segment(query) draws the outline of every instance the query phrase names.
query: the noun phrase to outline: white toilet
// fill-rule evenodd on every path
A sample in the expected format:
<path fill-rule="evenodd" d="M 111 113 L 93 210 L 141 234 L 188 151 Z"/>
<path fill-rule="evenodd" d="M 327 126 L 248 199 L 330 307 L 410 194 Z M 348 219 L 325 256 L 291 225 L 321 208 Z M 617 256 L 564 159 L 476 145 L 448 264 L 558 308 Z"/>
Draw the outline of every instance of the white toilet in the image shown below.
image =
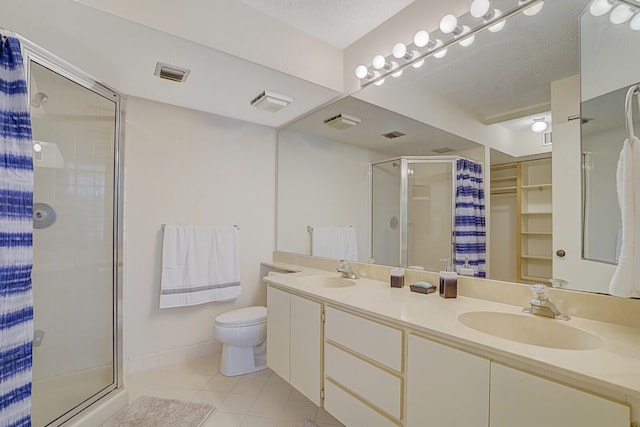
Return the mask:
<path fill-rule="evenodd" d="M 262 306 L 255 306 L 235 310 L 218 315 L 215 320 L 214 333 L 216 339 L 223 343 L 220 371 L 224 376 L 235 376 L 258 371 L 266 368 L 266 354 L 267 308 Z"/>

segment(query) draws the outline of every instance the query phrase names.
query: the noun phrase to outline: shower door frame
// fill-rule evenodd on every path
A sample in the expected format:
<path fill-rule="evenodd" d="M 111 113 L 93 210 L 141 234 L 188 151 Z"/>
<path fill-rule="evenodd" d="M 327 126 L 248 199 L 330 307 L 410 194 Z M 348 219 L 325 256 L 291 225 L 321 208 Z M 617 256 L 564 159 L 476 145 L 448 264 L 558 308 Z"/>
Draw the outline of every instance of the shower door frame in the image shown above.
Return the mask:
<path fill-rule="evenodd" d="M 398 266 L 404 268 L 408 268 L 408 192 L 409 188 L 408 181 L 408 176 L 409 164 L 450 163 L 452 180 L 451 189 L 452 193 L 451 202 L 451 249 L 450 253 L 451 263 L 453 261 L 455 242 L 455 193 L 457 177 L 456 162 L 460 157 L 456 156 L 400 156 L 374 162 L 369 164 L 369 220 L 371 234 L 369 252 L 369 258 L 374 259 L 374 240 L 373 236 L 374 232 L 373 211 L 373 169 L 375 165 L 386 163 L 394 161 L 399 162 L 401 166 L 400 175 L 400 219 L 399 223 L 400 245 L 400 250 L 398 256 Z"/>
<path fill-rule="evenodd" d="M 32 99 L 30 91 L 31 67 L 32 61 L 65 78 L 105 98 L 113 101 L 115 105 L 115 112 L 113 180 L 113 250 L 112 254 L 113 266 L 112 276 L 113 310 L 112 340 L 113 348 L 113 383 L 102 389 L 46 425 L 59 427 L 123 386 L 123 249 L 123 228 L 124 162 L 124 129 L 126 105 L 126 98 L 118 91 L 99 82 L 88 74 L 21 36 L 16 34 L 21 43 L 27 83 L 28 99 Z"/>

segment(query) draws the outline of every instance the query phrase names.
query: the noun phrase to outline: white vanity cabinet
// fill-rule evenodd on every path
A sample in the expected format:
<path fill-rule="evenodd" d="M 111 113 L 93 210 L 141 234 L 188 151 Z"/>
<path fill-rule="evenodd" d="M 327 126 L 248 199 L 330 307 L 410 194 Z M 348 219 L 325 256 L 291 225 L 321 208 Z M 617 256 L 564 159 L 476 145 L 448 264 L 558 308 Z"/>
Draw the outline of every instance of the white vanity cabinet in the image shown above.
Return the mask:
<path fill-rule="evenodd" d="M 401 425 L 402 416 L 403 362 L 403 331 L 399 329 L 353 314 L 327 306 L 325 313 L 325 335 L 324 358 L 325 395 L 324 406 L 326 410 L 347 426 L 360 426 L 393 427 Z"/>
<path fill-rule="evenodd" d="M 267 330 L 267 363 L 270 368 L 315 404 L 321 406 L 321 400 L 322 379 L 321 372 L 322 338 L 322 304 L 269 286 L 267 290 L 267 307 L 268 311 Z"/>
<path fill-rule="evenodd" d="M 407 408 L 406 427 L 444 426 L 487 427 L 489 420 L 489 399 L 490 361 L 486 359 L 449 347 L 409 333 L 408 341 L 407 392 L 406 400 Z"/>
<path fill-rule="evenodd" d="M 515 425 L 523 427 L 553 426 L 572 427 L 630 427 L 630 408 L 625 405 L 561 384 L 493 362 L 491 368 L 491 418 L 490 427 L 511 427 Z"/>

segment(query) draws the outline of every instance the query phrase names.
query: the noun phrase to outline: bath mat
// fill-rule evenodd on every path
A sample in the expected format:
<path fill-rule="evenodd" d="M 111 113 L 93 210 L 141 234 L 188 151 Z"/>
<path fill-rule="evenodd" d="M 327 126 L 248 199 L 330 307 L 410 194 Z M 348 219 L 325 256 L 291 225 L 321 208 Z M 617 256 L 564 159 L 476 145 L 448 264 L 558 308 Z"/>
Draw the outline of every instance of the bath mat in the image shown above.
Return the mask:
<path fill-rule="evenodd" d="M 170 399 L 142 396 L 101 425 L 101 427 L 195 427 L 202 426 L 215 407 L 211 405 Z"/>

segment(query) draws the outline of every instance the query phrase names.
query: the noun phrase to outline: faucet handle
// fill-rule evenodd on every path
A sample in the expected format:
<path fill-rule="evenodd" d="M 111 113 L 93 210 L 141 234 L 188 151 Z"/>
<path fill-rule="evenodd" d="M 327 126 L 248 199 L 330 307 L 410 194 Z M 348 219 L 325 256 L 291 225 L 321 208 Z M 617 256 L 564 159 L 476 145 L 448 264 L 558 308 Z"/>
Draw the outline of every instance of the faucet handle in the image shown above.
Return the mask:
<path fill-rule="evenodd" d="M 543 301 L 548 299 L 547 293 L 548 289 L 548 287 L 542 284 L 535 284 L 531 286 L 530 285 L 530 290 L 536 300 L 537 299 Z"/>

